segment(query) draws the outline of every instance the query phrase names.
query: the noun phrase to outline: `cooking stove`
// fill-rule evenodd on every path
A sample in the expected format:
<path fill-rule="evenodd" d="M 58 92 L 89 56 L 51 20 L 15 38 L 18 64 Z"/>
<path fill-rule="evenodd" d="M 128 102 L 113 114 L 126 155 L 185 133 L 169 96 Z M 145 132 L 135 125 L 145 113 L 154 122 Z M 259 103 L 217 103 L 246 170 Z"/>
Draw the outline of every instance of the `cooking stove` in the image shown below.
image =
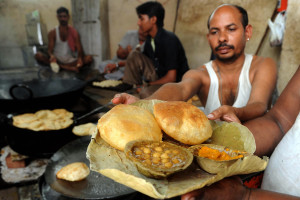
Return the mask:
<path fill-rule="evenodd" d="M 82 94 L 78 100 L 71 106 L 67 109 L 72 112 L 73 112 L 75 117 L 79 117 L 100 106 L 100 104 L 96 101 L 83 94 Z M 20 188 L 31 188 L 28 190 L 32 190 L 31 194 L 36 187 L 32 187 L 32 185 L 37 184 L 39 180 L 34 180 L 16 183 L 8 183 L 3 180 L 1 176 L 0 177 L 0 190 L 2 189 L 15 187 Z M 100 116 L 99 113 L 98 114 L 94 114 L 84 119 L 79 122 L 80 124 L 90 122 L 92 122 L 96 123 Z M 3 147 L 8 145 L 2 131 L 3 124 L 1 122 L 0 124 L 1 131 L 0 138 L 0 148 L 4 148 Z M 100 112 L 107 112 L 109 108 L 105 108 Z M 8 113 L 1 113 L 2 118 L 3 117 Z M 22 195 L 20 191 L 19 190 L 19 194 L 20 198 Z M 31 160 L 35 158 L 33 158 L 29 158 L 25 160 Z M 1 198 L 1 193 L 0 196 Z M 39 198 L 34 198 L 37 199 Z"/>

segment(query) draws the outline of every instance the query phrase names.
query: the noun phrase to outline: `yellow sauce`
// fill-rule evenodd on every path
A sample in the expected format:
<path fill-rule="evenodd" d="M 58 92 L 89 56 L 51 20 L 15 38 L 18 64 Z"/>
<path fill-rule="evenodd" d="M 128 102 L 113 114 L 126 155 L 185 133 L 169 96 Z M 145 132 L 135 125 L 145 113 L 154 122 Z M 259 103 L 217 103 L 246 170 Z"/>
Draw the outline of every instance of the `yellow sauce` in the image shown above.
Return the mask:
<path fill-rule="evenodd" d="M 231 156 L 227 153 L 225 151 L 221 151 L 221 153 L 219 150 L 210 148 L 205 146 L 202 146 L 198 151 L 198 155 L 199 157 L 203 157 L 218 161 L 223 161 L 235 159 L 241 158 L 244 156 L 240 154 L 239 154 L 236 156 Z M 238 151 L 233 151 L 236 152 Z M 227 148 L 226 150 L 228 150 Z"/>

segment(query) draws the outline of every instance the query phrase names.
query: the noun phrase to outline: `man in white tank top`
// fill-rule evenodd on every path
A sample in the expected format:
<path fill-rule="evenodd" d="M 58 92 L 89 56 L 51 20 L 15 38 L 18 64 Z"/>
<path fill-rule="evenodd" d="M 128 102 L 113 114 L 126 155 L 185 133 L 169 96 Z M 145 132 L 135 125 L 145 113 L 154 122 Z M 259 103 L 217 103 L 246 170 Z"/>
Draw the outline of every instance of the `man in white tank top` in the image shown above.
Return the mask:
<path fill-rule="evenodd" d="M 181 82 L 177 83 L 168 83 L 163 86 L 147 99 L 176 100 L 181 100 L 186 101 L 197 94 L 205 108 L 205 112 L 210 120 L 214 120 L 219 119 L 229 121 L 239 120 L 246 121 L 257 117 L 263 115 L 266 111 L 276 84 L 277 71 L 275 62 L 271 59 L 257 56 L 246 55 L 244 51 L 247 41 L 249 41 L 252 35 L 252 27 L 248 22 L 247 11 L 238 6 L 225 4 L 215 9 L 209 18 L 208 23 L 208 31 L 207 38 L 213 53 L 216 59 L 196 69 L 189 70 L 183 77 Z M 115 103 L 128 103 L 136 101 L 137 99 L 127 94 L 120 94 L 112 100 Z"/>
<path fill-rule="evenodd" d="M 183 200 L 196 199 L 201 196 L 201 199 L 239 199 L 243 200 L 258 199 L 300 199 L 300 118 L 300 65 L 296 72 L 278 99 L 274 106 L 267 114 L 262 117 L 251 120 L 244 124 L 248 127 L 255 137 L 256 145 L 256 155 L 261 156 L 265 155 L 270 156 L 270 160 L 264 174 L 261 189 L 250 189 L 243 186 L 240 178 L 235 176 L 218 182 L 209 187 L 194 191 L 184 195 L 180 198 Z"/>
<path fill-rule="evenodd" d="M 48 55 L 42 54 L 44 53 L 38 52 L 35 56 L 36 60 L 41 63 L 49 65 L 51 62 L 51 66 L 53 66 L 53 63 L 57 65 L 61 68 L 67 70 L 77 72 L 84 66 L 90 64 L 92 61 L 92 56 L 87 56 L 89 55 L 84 56 L 83 50 L 78 32 L 72 27 L 68 25 L 69 17 L 69 12 L 65 7 L 61 7 L 57 9 L 57 18 L 59 22 L 59 26 L 50 31 L 48 35 Z"/>

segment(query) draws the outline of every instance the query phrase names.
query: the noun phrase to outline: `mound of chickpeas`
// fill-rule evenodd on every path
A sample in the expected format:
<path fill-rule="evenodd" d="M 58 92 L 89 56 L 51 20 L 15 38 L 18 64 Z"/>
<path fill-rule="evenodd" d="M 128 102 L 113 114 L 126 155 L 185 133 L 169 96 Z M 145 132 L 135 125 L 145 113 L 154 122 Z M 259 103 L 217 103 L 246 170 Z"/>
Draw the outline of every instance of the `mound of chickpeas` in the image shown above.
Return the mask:
<path fill-rule="evenodd" d="M 182 166 L 187 162 L 187 153 L 181 149 L 181 147 L 176 146 L 176 145 L 165 142 L 151 142 L 153 143 L 141 142 L 143 143 L 139 143 L 132 148 L 132 155 L 144 165 L 154 168 L 167 169 L 169 169 Z"/>

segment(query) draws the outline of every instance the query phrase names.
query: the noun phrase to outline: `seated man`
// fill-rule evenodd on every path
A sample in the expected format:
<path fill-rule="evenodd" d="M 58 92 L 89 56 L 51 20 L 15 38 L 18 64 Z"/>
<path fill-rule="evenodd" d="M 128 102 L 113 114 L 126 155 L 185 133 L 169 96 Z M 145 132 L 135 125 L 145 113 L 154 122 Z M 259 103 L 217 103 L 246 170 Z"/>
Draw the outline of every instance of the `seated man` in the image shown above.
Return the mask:
<path fill-rule="evenodd" d="M 51 63 L 57 63 L 60 68 L 71 71 L 77 72 L 85 65 L 89 65 L 92 61 L 92 56 L 84 56 L 83 48 L 80 41 L 80 37 L 77 31 L 72 27 L 68 23 L 70 17 L 68 9 L 64 8 L 65 7 L 61 7 L 57 9 L 57 18 L 59 22 L 59 25 L 48 33 L 48 55 L 42 54 L 44 53 L 38 52 L 35 56 L 36 60 L 41 63 L 48 65 Z"/>
<path fill-rule="evenodd" d="M 250 189 L 243 186 L 240 178 L 236 176 L 222 180 L 210 186 L 186 194 L 181 197 L 182 200 L 203 199 L 212 199 L 216 200 L 220 199 L 224 200 L 229 199 L 239 199 L 243 200 L 258 199 L 300 199 L 300 173 L 299 169 L 300 163 L 300 103 L 300 91 L 299 87 L 300 83 L 300 66 L 296 72 L 272 109 L 264 116 L 247 122 L 244 125 L 250 129 L 254 136 L 256 143 L 256 150 L 255 154 L 260 156 L 273 154 L 264 173 L 261 189 Z"/>
<path fill-rule="evenodd" d="M 122 78 L 124 74 L 124 68 L 119 68 L 125 66 L 127 57 L 131 51 L 137 48 L 139 51 L 143 51 L 144 45 L 144 41 L 146 40 L 146 36 L 140 29 L 138 30 L 132 30 L 127 32 L 120 42 L 117 50 L 116 55 L 112 60 L 107 60 L 100 63 L 99 69 L 100 73 L 106 73 L 104 77 L 107 79 L 111 79 L 118 80 Z"/>
<path fill-rule="evenodd" d="M 145 44 L 143 53 L 133 50 L 127 59 L 124 73 L 123 82 L 130 85 L 145 86 L 152 86 L 154 87 L 149 87 L 147 92 L 141 92 L 142 98 L 147 96 L 163 84 L 170 82 L 177 82 L 181 80 L 183 74 L 189 69 L 184 49 L 180 41 L 176 35 L 168 31 L 163 28 L 163 23 L 165 11 L 162 5 L 158 2 L 146 2 L 136 8 L 137 14 L 139 18 L 138 23 L 139 28 L 148 35 Z"/>
<path fill-rule="evenodd" d="M 248 19 L 247 12 L 242 8 L 238 6 L 225 4 L 215 9 L 208 19 L 208 31 L 207 38 L 216 59 L 207 63 L 199 68 L 190 70 L 184 75 L 181 82 L 177 83 L 169 83 L 164 85 L 147 99 L 176 100 L 186 101 L 197 94 L 203 105 L 205 105 L 204 111 L 208 116 L 209 119 L 213 120 L 217 119 L 228 120 L 240 119 L 242 121 L 246 121 L 263 115 L 266 111 L 276 84 L 277 69 L 275 63 L 272 59 L 249 55 L 244 53 L 246 42 L 251 38 L 252 32 L 252 26 L 248 24 Z M 117 96 L 113 99 L 113 103 L 130 103 L 137 100 L 136 98 L 127 94 L 122 94 Z"/>

